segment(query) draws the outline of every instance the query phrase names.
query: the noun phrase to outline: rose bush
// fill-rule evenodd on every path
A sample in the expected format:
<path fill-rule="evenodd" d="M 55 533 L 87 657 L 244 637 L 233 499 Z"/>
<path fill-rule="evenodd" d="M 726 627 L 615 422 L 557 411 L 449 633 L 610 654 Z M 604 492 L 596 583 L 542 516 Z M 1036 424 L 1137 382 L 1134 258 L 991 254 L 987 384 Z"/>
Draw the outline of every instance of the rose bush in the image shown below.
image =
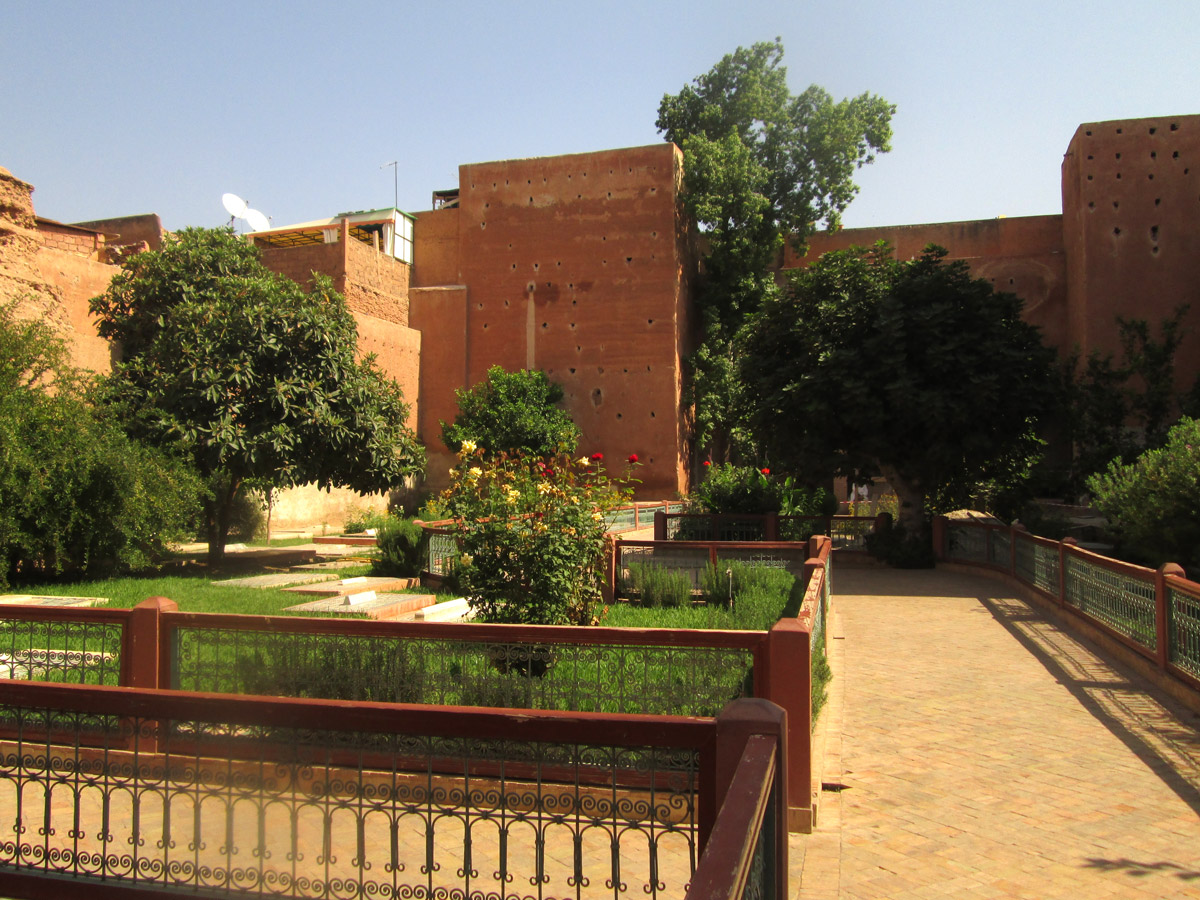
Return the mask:
<path fill-rule="evenodd" d="M 605 513 L 628 499 L 630 489 L 608 478 L 597 460 L 562 456 L 543 458 L 503 453 L 490 457 L 466 441 L 441 500 L 451 515 L 460 553 L 456 577 L 478 621 L 529 624 L 593 624 L 604 578 Z"/>

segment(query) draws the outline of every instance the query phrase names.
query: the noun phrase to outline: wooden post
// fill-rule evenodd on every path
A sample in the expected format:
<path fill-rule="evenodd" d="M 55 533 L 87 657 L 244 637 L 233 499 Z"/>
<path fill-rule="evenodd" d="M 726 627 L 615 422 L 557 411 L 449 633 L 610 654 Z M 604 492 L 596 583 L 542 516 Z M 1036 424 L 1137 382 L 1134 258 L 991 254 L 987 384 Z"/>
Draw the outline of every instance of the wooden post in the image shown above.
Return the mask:
<path fill-rule="evenodd" d="M 789 804 L 787 818 L 789 831 L 811 833 L 814 823 L 812 787 L 811 731 L 812 727 L 811 704 L 811 616 L 781 619 L 767 634 L 767 673 L 765 697 L 786 711 L 789 736 L 786 755 L 781 754 L 787 777 Z"/>
<path fill-rule="evenodd" d="M 934 558 L 937 562 L 945 562 L 948 558 L 948 519 L 944 516 L 935 516 L 932 520 L 931 527 Z"/>
<path fill-rule="evenodd" d="M 663 541 L 667 540 L 666 512 L 662 510 L 656 510 L 654 514 L 654 540 L 659 541 Z"/>
<path fill-rule="evenodd" d="M 1180 565 L 1173 563 L 1166 563 L 1159 567 L 1155 574 L 1156 659 L 1160 669 L 1165 672 L 1170 661 L 1170 642 L 1171 638 L 1170 627 L 1171 616 L 1170 615 L 1169 592 L 1166 582 L 1166 576 L 1186 577 L 1186 573 Z"/>
<path fill-rule="evenodd" d="M 702 852 L 712 831 L 712 826 L 724 801 L 749 738 L 755 735 L 767 735 L 776 737 L 779 743 L 778 766 L 783 774 L 787 753 L 788 721 L 786 711 L 768 700 L 757 698 L 744 698 L 733 701 L 724 708 L 716 720 L 715 779 L 713 801 L 710 805 L 701 798 L 698 850 Z M 787 885 L 788 828 L 784 827 L 788 800 L 788 777 L 785 772 L 779 779 L 776 838 L 776 885 Z"/>
<path fill-rule="evenodd" d="M 132 610 L 129 639 L 127 650 L 129 657 L 125 686 L 150 689 L 169 688 L 164 682 L 163 674 L 167 667 L 166 648 L 162 639 L 161 613 L 177 611 L 178 607 L 174 601 L 164 597 L 150 597 L 140 603 Z"/>
<path fill-rule="evenodd" d="M 764 540 L 768 542 L 774 542 L 778 541 L 778 512 L 770 512 L 765 514 L 764 519 Z"/>

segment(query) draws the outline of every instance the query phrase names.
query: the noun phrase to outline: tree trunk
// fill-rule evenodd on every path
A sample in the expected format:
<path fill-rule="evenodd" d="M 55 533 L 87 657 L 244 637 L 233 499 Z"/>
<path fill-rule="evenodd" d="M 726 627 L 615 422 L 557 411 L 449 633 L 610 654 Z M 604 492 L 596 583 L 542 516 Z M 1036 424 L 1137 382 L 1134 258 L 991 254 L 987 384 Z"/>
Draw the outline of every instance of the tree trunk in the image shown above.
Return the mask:
<path fill-rule="evenodd" d="M 213 479 L 212 487 L 213 497 L 205 501 L 204 507 L 206 522 L 206 534 L 208 542 L 208 567 L 210 572 L 218 570 L 223 564 L 233 501 L 240 483 L 235 480 L 227 481 L 218 476 Z"/>
<path fill-rule="evenodd" d="M 908 535 L 920 535 L 925 526 L 924 503 L 924 493 L 919 483 L 908 479 L 891 466 L 880 464 L 879 470 L 895 492 L 898 500 L 898 523 Z"/>

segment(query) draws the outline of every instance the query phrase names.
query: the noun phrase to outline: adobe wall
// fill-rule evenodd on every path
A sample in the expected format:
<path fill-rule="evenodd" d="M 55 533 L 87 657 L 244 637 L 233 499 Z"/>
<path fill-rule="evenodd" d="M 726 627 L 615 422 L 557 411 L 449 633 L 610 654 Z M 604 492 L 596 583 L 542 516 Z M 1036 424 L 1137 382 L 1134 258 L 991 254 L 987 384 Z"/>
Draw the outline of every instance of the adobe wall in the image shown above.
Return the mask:
<path fill-rule="evenodd" d="M 306 290 L 310 290 L 313 272 L 317 272 L 330 278 L 336 291 L 344 293 L 346 278 L 346 256 L 343 250 L 343 243 L 330 244 L 310 244 L 291 247 L 260 247 L 263 263 L 267 268 L 296 282 Z"/>
<path fill-rule="evenodd" d="M 790 245 L 785 249 L 783 269 L 796 268 L 826 252 L 843 249 L 853 245 L 868 247 L 881 240 L 892 245 L 897 259 L 916 258 L 930 242 L 945 247 L 951 259 L 966 261 L 975 277 L 987 279 L 999 290 L 1014 293 L 1024 301 L 1023 319 L 1041 328 L 1045 342 L 1069 353 L 1072 341 L 1067 312 L 1067 265 L 1063 237 L 1063 216 L 1047 215 L 932 224 L 849 229 L 833 233 L 817 233 L 810 238 L 808 254 L 801 259 Z"/>
<path fill-rule="evenodd" d="M 357 351 L 360 358 L 370 353 L 376 354 L 378 364 L 383 373 L 398 383 L 410 408 L 407 425 L 415 430 L 419 421 L 420 376 L 422 341 L 421 333 L 404 325 L 356 312 L 354 316 L 358 333 Z"/>
<path fill-rule="evenodd" d="M 440 421 L 452 422 L 457 414 L 455 391 L 467 386 L 467 289 L 459 284 L 441 287 L 413 287 L 410 292 L 410 325 L 421 334 L 421 355 L 419 371 L 419 403 L 417 430 L 418 437 L 425 445 L 427 457 L 426 484 L 430 489 L 438 490 L 448 485 L 448 473 L 455 460 L 440 439 Z M 420 243 L 419 228 L 415 233 Z"/>
<path fill-rule="evenodd" d="M 1116 317 L 1147 319 L 1157 337 L 1157 324 L 1185 302 L 1193 305 L 1185 325 L 1190 331 L 1176 357 L 1178 386 L 1187 390 L 1200 372 L 1200 145 L 1200 116 L 1194 115 L 1082 124 L 1073 136 L 1062 165 L 1065 240 L 1069 262 L 1068 316 L 1070 332 L 1085 356 L 1092 351 L 1120 354 Z"/>
<path fill-rule="evenodd" d="M 681 154 L 670 144 L 544 158 L 461 165 L 458 216 L 460 282 L 467 286 L 466 321 L 467 382 L 478 383 L 492 364 L 509 369 L 541 369 L 565 388 L 565 403 L 582 432 L 581 452 L 602 452 L 615 469 L 633 452 L 642 460 L 640 494 L 669 495 L 686 488 L 685 458 L 681 444 L 680 349 L 687 341 L 678 234 L 683 226 L 677 202 Z"/>
<path fill-rule="evenodd" d="M 412 277 L 412 287 L 422 287 L 461 284 L 461 277 L 459 259 L 459 208 L 453 207 L 418 213 L 414 227 L 414 261 Z"/>
<path fill-rule="evenodd" d="M 410 266 L 355 239 L 345 241 L 346 248 L 344 290 L 348 306 L 352 311 L 405 326 L 409 324 L 409 304 Z"/>
<path fill-rule="evenodd" d="M 144 244 L 149 249 L 156 250 L 161 248 L 162 240 L 165 233 L 159 215 L 151 213 L 93 220 L 73 223 L 78 226 L 93 229 L 110 236 L 109 244 L 123 246 Z"/>
<path fill-rule="evenodd" d="M 32 200 L 33 187 L 0 168 L 0 302 L 17 302 L 17 314 L 22 317 L 41 320 L 69 342 L 72 364 L 102 372 L 109 371 L 111 363 L 108 343 L 98 336 L 88 310 L 88 300 L 105 289 L 116 268 L 99 261 L 103 246 L 99 236 L 44 220 L 44 227 L 39 229 Z"/>

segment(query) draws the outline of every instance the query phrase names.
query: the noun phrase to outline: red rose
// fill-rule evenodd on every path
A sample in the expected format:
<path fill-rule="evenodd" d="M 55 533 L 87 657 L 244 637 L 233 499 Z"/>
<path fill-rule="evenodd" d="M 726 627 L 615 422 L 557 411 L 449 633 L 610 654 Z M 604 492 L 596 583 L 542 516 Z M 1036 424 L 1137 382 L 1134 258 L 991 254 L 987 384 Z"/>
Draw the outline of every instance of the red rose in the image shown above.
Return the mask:
<path fill-rule="evenodd" d="M 629 464 L 634 464 L 638 462 L 638 457 L 636 453 L 629 455 L 627 460 Z"/>
<path fill-rule="evenodd" d="M 703 461 L 703 466 L 707 467 L 711 466 L 711 462 L 708 460 Z"/>
<path fill-rule="evenodd" d="M 597 452 L 591 455 L 591 460 L 595 462 L 602 461 L 603 459 L 603 453 Z"/>
<path fill-rule="evenodd" d="M 763 468 L 762 470 L 761 468 L 761 473 L 765 475 L 769 475 L 770 473 L 770 469 L 768 468 Z"/>

